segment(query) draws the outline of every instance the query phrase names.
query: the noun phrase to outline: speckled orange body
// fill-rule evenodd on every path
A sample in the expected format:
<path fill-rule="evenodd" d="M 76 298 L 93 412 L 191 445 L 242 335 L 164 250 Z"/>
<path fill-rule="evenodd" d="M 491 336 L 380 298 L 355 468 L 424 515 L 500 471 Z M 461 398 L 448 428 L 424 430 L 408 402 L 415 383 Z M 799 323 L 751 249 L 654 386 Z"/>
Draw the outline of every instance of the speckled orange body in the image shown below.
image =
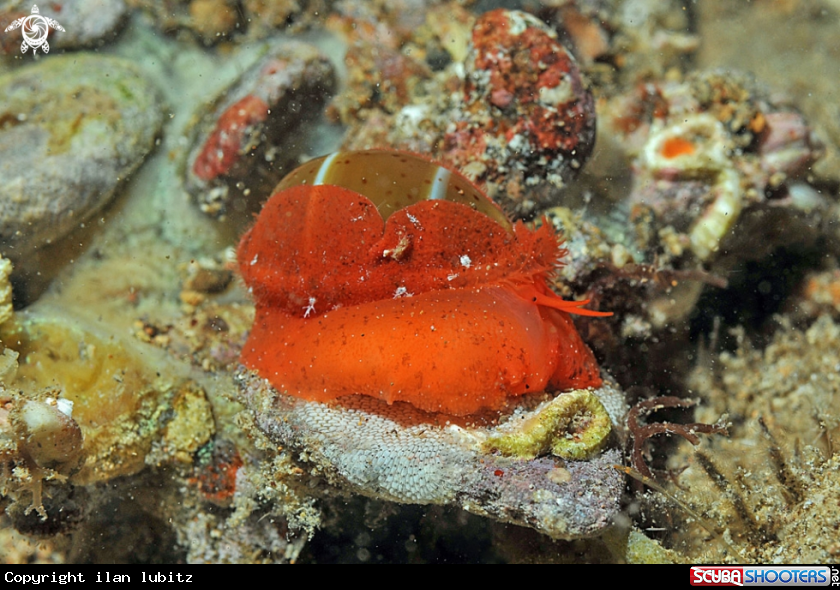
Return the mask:
<path fill-rule="evenodd" d="M 243 237 L 238 253 L 242 275 L 251 288 L 256 302 L 256 320 L 242 354 L 242 363 L 258 372 L 280 390 L 312 400 L 327 401 L 348 394 L 365 394 L 390 402 L 405 401 L 425 410 L 460 415 L 501 407 L 508 397 L 546 389 L 595 386 L 601 384 L 597 364 L 575 329 L 567 312 L 599 315 L 557 297 L 547 286 L 546 276 L 552 272 L 562 252 L 550 225 L 533 232 L 520 223 L 507 226 L 467 204 L 439 198 L 410 197 L 407 205 L 383 215 L 383 206 L 352 190 L 330 185 L 301 185 L 276 191 L 263 208 L 255 226 Z M 418 157 L 394 152 L 376 152 L 397 158 L 393 164 L 438 167 Z M 381 171 L 382 175 L 400 174 L 398 168 Z"/>

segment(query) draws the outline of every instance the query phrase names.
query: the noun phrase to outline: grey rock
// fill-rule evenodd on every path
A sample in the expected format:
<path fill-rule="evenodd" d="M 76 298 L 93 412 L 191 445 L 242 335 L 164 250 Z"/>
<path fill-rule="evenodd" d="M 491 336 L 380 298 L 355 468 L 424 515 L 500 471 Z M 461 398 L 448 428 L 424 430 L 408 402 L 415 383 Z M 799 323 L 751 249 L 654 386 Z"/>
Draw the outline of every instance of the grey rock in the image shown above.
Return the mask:
<path fill-rule="evenodd" d="M 102 42 L 106 42 L 115 35 L 120 26 L 126 19 L 129 10 L 124 0 L 77 0 L 73 2 L 63 2 L 61 13 L 55 13 L 54 17 L 64 26 L 65 32 L 56 33 L 54 47 L 59 48 L 74 48 L 94 46 Z"/>
<path fill-rule="evenodd" d="M 51 1 L 37 2 L 40 14 L 48 18 L 54 19 L 63 28 L 50 31 L 47 41 L 50 49 L 75 49 L 94 46 L 105 42 L 115 35 L 121 24 L 125 23 L 128 13 L 128 8 L 124 0 L 73 0 L 71 1 Z M 0 0 L 0 14 L 8 15 L 7 19 L 29 15 L 33 2 L 26 0 Z M 7 53 L 17 53 L 22 39 L 20 29 L 14 33 L 7 33 L 7 36 L 14 36 L 15 43 L 9 39 L 5 40 L 3 45 Z"/>
<path fill-rule="evenodd" d="M 373 498 L 409 504 L 455 505 L 470 512 L 502 521 L 530 527 L 559 540 L 595 536 L 610 525 L 618 511 L 623 485 L 623 475 L 611 466 L 621 462 L 618 450 L 608 450 L 589 461 L 565 461 L 556 457 L 541 457 L 531 460 L 505 457 L 484 451 L 481 444 L 492 431 L 492 426 L 462 426 L 430 420 L 430 415 L 403 403 L 388 404 L 367 396 L 345 396 L 336 405 L 310 402 L 279 393 L 254 374 L 243 371 L 238 376 L 241 397 L 252 414 L 258 428 L 273 442 L 292 452 L 300 463 L 341 489 Z"/>
<path fill-rule="evenodd" d="M 327 98 L 332 94 L 337 83 L 336 74 L 328 58 L 314 46 L 299 42 L 284 42 L 268 48 L 265 54 L 236 80 L 214 104 L 198 126 L 195 141 L 188 157 L 185 173 L 185 185 L 203 212 L 218 219 L 224 217 L 236 199 L 248 201 L 248 195 L 267 195 L 286 173 L 297 166 L 310 143 L 305 138 L 312 133 L 311 125 L 320 116 Z"/>
<path fill-rule="evenodd" d="M 156 87 L 132 64 L 118 59 L 84 54 L 45 57 L 38 63 L 0 77 L 0 254 L 18 260 L 39 246 L 56 241 L 110 201 L 118 185 L 140 165 L 153 146 L 162 124 L 162 105 Z"/>

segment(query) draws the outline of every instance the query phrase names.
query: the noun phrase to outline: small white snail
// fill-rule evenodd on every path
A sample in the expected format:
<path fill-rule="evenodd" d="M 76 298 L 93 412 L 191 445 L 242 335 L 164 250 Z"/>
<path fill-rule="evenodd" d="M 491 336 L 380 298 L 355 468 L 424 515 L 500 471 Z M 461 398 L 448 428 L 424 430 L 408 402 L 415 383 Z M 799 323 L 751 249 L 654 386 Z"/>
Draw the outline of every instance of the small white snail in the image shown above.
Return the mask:
<path fill-rule="evenodd" d="M 39 467 L 53 469 L 61 473 L 72 470 L 76 465 L 82 449 L 82 432 L 79 426 L 72 418 L 72 401 L 48 398 L 43 401 L 25 400 L 17 410 L 12 411 L 11 418 L 14 429 L 19 438 L 19 450 L 37 464 Z"/>

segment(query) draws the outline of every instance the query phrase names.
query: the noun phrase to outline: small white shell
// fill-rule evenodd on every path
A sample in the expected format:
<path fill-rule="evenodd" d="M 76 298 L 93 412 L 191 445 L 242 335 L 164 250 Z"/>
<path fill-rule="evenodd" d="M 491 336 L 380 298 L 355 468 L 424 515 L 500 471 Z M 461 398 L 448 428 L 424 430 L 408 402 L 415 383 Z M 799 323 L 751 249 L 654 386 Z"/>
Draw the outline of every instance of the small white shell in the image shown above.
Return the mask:
<path fill-rule="evenodd" d="M 83 436 L 79 426 L 65 411 L 72 409 L 72 403 L 67 400 L 61 400 L 61 404 L 55 400 L 43 401 L 26 400 L 17 412 L 14 421 L 17 432 L 21 436 L 20 449 L 41 467 L 56 468 L 73 463 L 82 451 Z"/>

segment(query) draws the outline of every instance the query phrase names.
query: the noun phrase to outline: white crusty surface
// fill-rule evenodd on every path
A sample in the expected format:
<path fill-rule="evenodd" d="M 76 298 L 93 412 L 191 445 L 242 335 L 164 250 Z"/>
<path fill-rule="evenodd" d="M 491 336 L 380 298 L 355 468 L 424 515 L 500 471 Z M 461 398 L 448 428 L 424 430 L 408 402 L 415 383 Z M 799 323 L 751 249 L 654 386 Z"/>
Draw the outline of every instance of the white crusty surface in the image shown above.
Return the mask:
<path fill-rule="evenodd" d="M 611 466 L 621 461 L 618 450 L 609 450 L 590 461 L 565 461 L 555 457 L 544 457 L 531 460 L 508 458 L 483 451 L 480 443 L 492 432 L 492 427 L 448 424 L 446 417 L 424 413 L 405 403 L 388 404 L 367 396 L 348 396 L 333 404 L 310 402 L 279 393 L 253 373 L 242 371 L 237 377 L 242 397 L 252 414 L 258 427 L 274 442 L 293 452 L 301 465 L 321 474 L 332 484 L 348 491 L 375 498 L 410 504 L 452 504 L 474 513 L 500 520 L 534 528 L 554 538 L 571 539 L 595 535 L 608 526 L 618 510 L 623 484 L 622 474 Z"/>

